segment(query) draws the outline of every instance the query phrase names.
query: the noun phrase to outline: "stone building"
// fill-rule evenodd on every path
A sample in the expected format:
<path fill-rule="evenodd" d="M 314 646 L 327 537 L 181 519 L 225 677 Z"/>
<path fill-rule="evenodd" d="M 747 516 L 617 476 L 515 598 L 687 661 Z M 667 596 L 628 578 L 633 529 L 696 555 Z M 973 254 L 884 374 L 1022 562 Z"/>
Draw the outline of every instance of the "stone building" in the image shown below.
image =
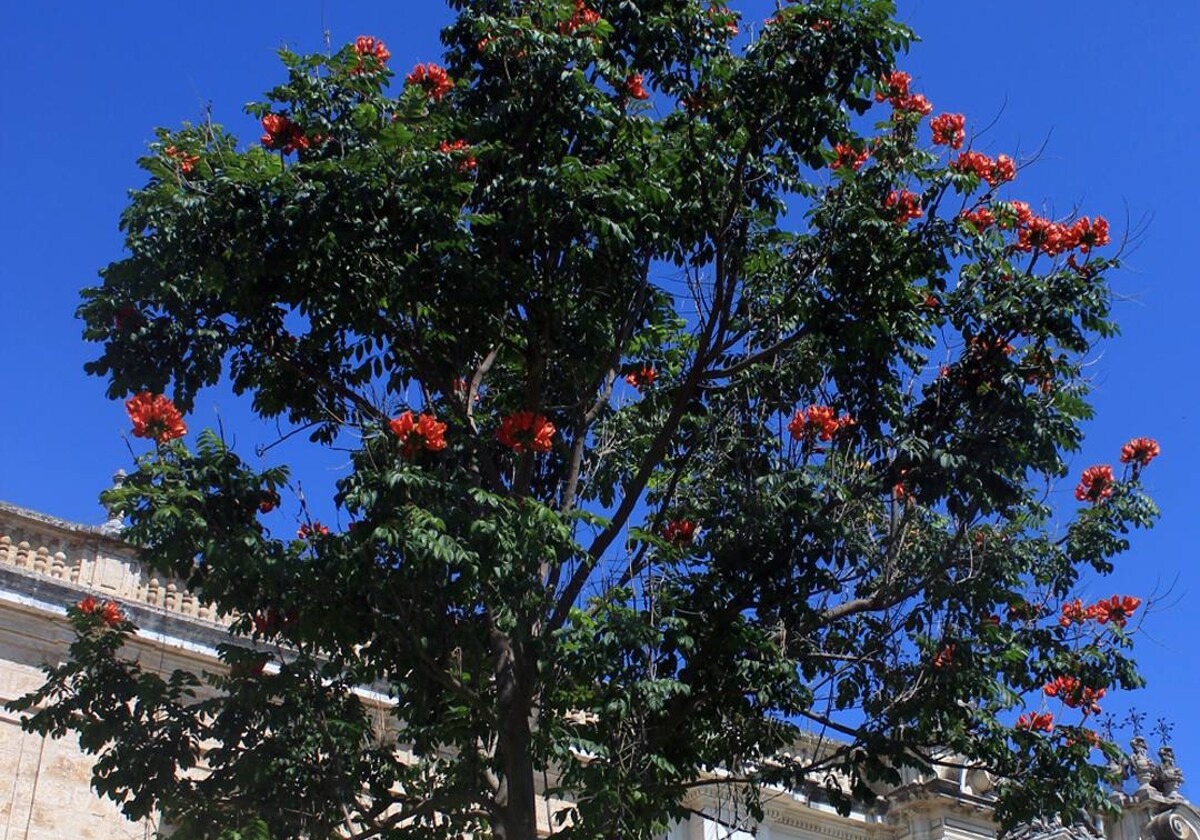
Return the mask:
<path fill-rule="evenodd" d="M 179 667 L 194 671 L 217 668 L 216 645 L 228 638 L 224 621 L 177 583 L 142 568 L 133 549 L 118 539 L 119 522 L 95 527 L 70 523 L 0 502 L 0 704 L 23 695 L 43 684 L 42 664 L 60 661 L 71 638 L 64 608 L 88 595 L 117 601 L 139 628 L 130 650 L 146 665 L 166 672 Z M 696 815 L 669 833 L 672 840 L 994 840 L 987 775 L 981 771 L 946 771 L 938 777 L 919 779 L 886 794 L 877 807 L 842 818 L 828 804 L 806 792 L 778 791 L 767 799 L 763 823 L 749 822 L 713 793 L 699 794 L 690 804 Z M 53 740 L 22 732 L 18 717 L 0 709 L 0 840 L 144 840 L 155 836 L 155 824 L 127 822 L 113 804 L 96 796 L 90 787 L 90 761 L 70 739 Z M 1168 747 L 1152 760 L 1144 740 L 1133 741 L 1127 769 L 1135 791 L 1115 794 L 1122 814 L 1101 827 L 1044 822 L 1027 826 L 1005 840 L 1200 840 L 1200 814 L 1179 793 L 1183 778 Z M 564 803 L 547 801 L 544 823 Z M 379 696 L 382 717 L 385 699 Z"/>

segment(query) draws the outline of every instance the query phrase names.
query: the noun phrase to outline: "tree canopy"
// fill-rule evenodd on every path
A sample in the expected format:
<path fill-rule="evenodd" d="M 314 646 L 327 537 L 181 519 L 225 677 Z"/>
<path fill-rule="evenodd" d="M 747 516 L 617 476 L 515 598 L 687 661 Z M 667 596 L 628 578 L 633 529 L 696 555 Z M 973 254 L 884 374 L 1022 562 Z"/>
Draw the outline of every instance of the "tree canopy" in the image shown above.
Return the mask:
<path fill-rule="evenodd" d="M 212 122 L 159 131 L 122 221 L 127 251 L 83 297 L 86 337 L 104 347 L 90 367 L 128 407 L 136 435 L 152 441 L 123 486 L 109 492 L 146 564 L 176 575 L 235 620 L 222 674 L 154 674 L 120 655 L 133 626 L 110 605 L 78 604 L 72 658 L 20 704 L 37 732 L 76 732 L 98 759 L 94 785 L 137 818 L 158 810 L 186 836 L 413 838 L 536 836 L 536 798 L 547 790 L 570 801 L 555 838 L 649 838 L 686 813 L 688 791 L 717 771 L 752 813 L 763 785 L 818 786 L 840 807 L 950 757 L 995 774 L 1002 821 L 1102 806 L 1106 761 L 1117 753 L 1086 725 L 1107 689 L 1137 687 L 1127 625 L 1138 599 L 1075 600 L 1081 573 L 1107 573 L 1131 532 L 1157 515 L 1138 478 L 1159 448 L 1148 438 L 1130 441 L 1121 473 L 1100 464 L 1078 477 L 1077 507 L 1052 503 L 1089 414 L 1083 366 L 1097 341 L 1115 334 L 1107 275 L 1118 262 L 1102 217 L 1046 218 L 1017 198 L 1019 161 L 973 148 L 964 116 L 938 113 L 897 66 L 912 37 L 885 0 L 810 0 L 756 23 L 707 0 L 456 0 L 443 56 L 399 71 L 383 42 L 366 36 L 332 54 L 282 54 L 284 81 L 246 109 L 263 123 L 262 140 L 245 144 Z M 352 455 L 331 491 L 345 528 L 300 514 L 299 533 L 276 508 L 296 501 L 287 466 L 255 467 L 212 430 L 189 437 L 184 418 L 202 389 L 227 380 L 261 415 Z M 381 730 L 360 686 L 390 697 Z M 823 737 L 820 750 L 797 750 L 801 737 Z"/>

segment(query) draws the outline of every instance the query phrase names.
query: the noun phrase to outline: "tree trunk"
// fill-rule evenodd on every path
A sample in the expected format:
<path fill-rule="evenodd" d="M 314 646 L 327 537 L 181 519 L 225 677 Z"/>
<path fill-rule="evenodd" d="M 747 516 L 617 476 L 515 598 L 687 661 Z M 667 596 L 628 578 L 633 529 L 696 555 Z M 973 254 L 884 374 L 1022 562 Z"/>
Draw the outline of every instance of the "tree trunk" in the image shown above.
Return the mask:
<path fill-rule="evenodd" d="M 500 818 L 493 827 L 493 836 L 499 840 L 537 840 L 536 798 L 530 722 L 532 693 L 530 682 L 531 669 L 522 661 L 520 644 L 497 633 L 493 638 L 493 648 L 497 655 L 496 670 L 499 729 L 497 743 L 497 761 L 502 783 L 495 799 Z"/>

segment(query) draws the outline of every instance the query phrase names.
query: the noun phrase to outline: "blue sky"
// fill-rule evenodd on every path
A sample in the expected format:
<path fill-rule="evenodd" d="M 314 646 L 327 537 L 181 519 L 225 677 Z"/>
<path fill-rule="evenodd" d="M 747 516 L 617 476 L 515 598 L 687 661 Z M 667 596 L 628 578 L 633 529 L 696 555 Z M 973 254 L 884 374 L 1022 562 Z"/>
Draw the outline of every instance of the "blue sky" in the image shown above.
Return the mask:
<path fill-rule="evenodd" d="M 1195 366 L 1200 360 L 1200 333 L 1192 325 L 1200 303 L 1192 250 L 1198 178 L 1192 152 L 1200 136 L 1194 89 L 1200 74 L 1200 3 L 1131 4 L 1115 0 L 948 3 L 944 0 L 899 0 L 900 15 L 923 39 L 902 64 L 939 111 L 964 112 L 975 129 L 989 127 L 975 144 L 986 152 L 1041 156 L 1021 173 L 1012 195 L 1063 215 L 1077 206 L 1138 234 L 1114 283 L 1123 335 L 1100 348 L 1090 369 L 1098 414 L 1073 470 L 1115 459 L 1124 440 L 1144 433 L 1160 440 L 1164 455 L 1147 470 L 1146 481 L 1164 513 L 1155 531 L 1136 535 L 1113 579 L 1089 585 L 1090 597 L 1122 592 L 1158 597 L 1137 646 L 1150 687 L 1129 700 L 1153 719 L 1162 715 L 1175 723 L 1175 748 L 1183 765 L 1200 768 L 1200 720 L 1179 702 L 1200 688 L 1200 626 L 1189 607 L 1200 594 L 1196 501 L 1200 493 L 1200 448 L 1190 445 L 1200 407 Z M 73 315 L 80 287 L 95 283 L 97 270 L 121 254 L 117 221 L 128 189 L 142 181 L 134 162 L 158 126 L 199 119 L 209 102 L 215 117 L 251 143 L 259 131 L 240 108 L 281 77 L 273 50 L 284 43 L 303 51 L 320 49 L 326 27 L 336 45 L 367 33 L 386 40 L 397 68 L 439 57 L 437 32 L 450 13 L 434 0 L 163 3 L 7 3 L 0 17 L 0 153 L 0 315 L 0 499 L 86 523 L 104 519 L 96 498 L 114 470 L 131 462 L 122 405 L 105 400 L 103 382 L 83 375 L 82 364 L 94 355 Z M 246 454 L 275 438 L 226 393 L 216 391 L 199 401 L 192 428 L 223 422 Z M 733 0 L 749 22 L 769 15 L 773 2 Z M 333 455 L 304 465 L 312 471 L 337 470 L 341 461 Z M 270 456 L 287 461 L 304 448 L 283 445 Z M 1070 505 L 1073 483 L 1063 482 L 1055 497 Z"/>

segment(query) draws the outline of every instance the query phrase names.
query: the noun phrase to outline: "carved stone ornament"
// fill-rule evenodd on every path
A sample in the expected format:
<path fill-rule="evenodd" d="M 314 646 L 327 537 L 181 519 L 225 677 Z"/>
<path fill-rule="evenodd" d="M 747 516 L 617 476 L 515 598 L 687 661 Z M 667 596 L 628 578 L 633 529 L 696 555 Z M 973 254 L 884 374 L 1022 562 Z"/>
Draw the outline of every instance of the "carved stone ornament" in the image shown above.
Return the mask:
<path fill-rule="evenodd" d="M 1197 840 L 1200 836 L 1200 817 L 1195 810 L 1187 806 L 1180 805 L 1163 812 L 1152 818 L 1143 830 L 1141 836 L 1142 840 Z"/>

